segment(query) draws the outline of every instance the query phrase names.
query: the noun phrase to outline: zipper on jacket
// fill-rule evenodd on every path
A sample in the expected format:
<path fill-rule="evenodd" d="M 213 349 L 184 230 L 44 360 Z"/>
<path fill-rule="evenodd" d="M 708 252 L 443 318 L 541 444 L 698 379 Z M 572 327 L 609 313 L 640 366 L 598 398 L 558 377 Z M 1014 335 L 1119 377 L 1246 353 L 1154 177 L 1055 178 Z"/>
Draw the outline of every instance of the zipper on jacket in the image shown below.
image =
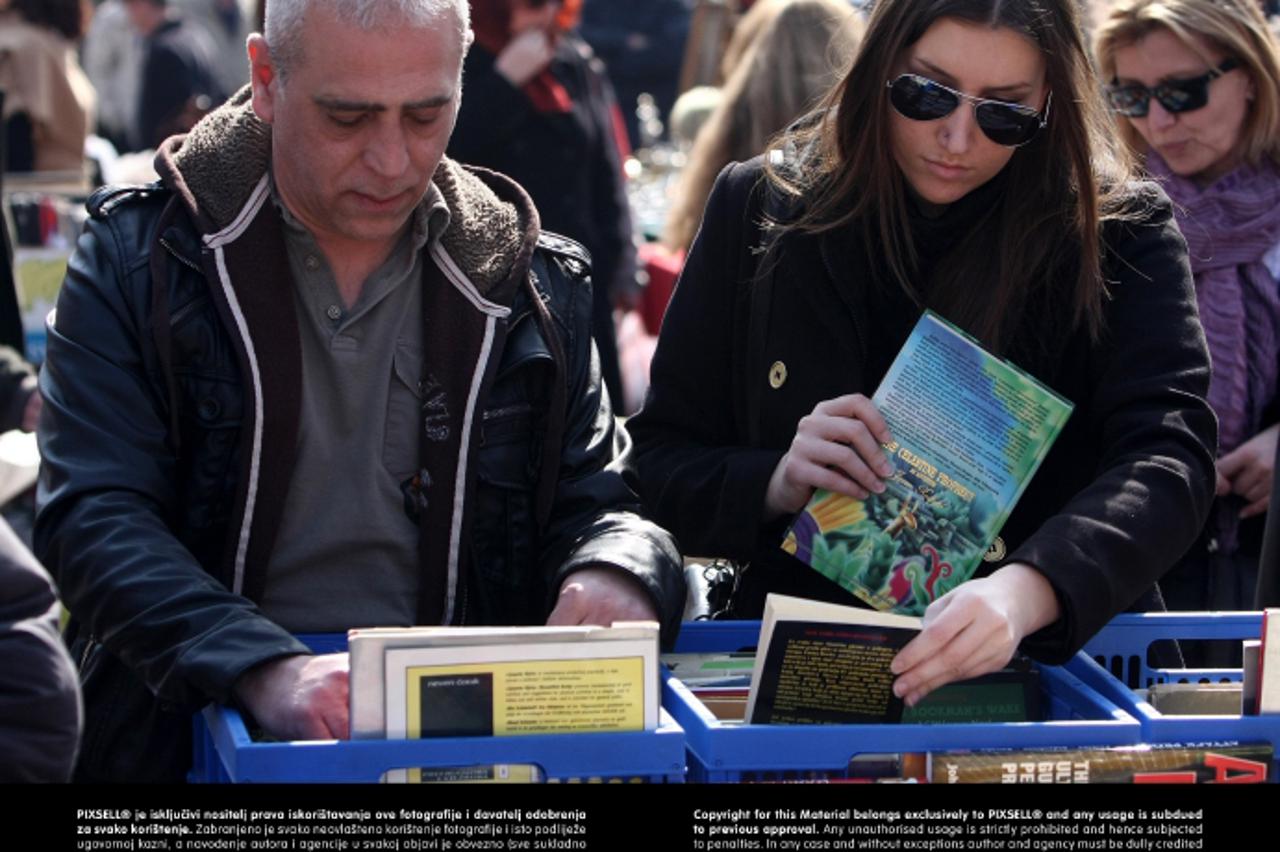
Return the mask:
<path fill-rule="evenodd" d="M 169 321 L 170 327 L 177 327 L 190 315 L 200 308 L 208 304 L 209 300 L 207 297 L 199 296 L 189 302 L 176 312 L 170 315 Z"/>
<path fill-rule="evenodd" d="M 461 602 L 457 622 L 457 626 L 463 626 L 467 624 L 467 606 L 468 602 L 467 585 L 461 577 L 458 579 Z"/>
<path fill-rule="evenodd" d="M 92 650 L 97 643 L 92 635 L 87 638 L 84 651 L 79 662 L 78 671 L 84 672 L 83 671 Z"/>
<path fill-rule="evenodd" d="M 203 274 L 201 267 L 187 258 L 169 243 L 165 238 L 161 237 L 158 241 L 171 255 L 181 263 L 191 269 L 199 273 Z"/>
<path fill-rule="evenodd" d="M 532 403 L 522 403 L 502 407 L 497 409 L 483 411 L 482 420 L 486 422 L 497 420 L 512 415 L 526 413 L 530 413 L 533 408 Z"/>

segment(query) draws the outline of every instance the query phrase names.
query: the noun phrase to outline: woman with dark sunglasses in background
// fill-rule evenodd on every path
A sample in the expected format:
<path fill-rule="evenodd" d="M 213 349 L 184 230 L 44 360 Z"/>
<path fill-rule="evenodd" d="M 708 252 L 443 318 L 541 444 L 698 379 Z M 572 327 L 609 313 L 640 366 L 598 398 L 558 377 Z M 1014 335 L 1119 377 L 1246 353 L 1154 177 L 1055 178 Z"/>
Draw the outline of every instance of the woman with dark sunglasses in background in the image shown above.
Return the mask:
<path fill-rule="evenodd" d="M 1181 241 L 1165 197 L 1154 185 L 1130 182 L 1087 57 L 1074 0 L 884 0 L 876 4 L 862 46 L 842 83 L 765 158 L 727 167 L 717 182 L 663 326 L 645 408 L 630 421 L 641 491 L 655 518 L 675 532 L 685 553 L 730 557 L 741 566 L 728 615 L 758 618 L 769 591 L 853 604 L 853 596 L 779 549 L 788 523 L 818 486 L 859 498 L 884 488 L 886 425 L 869 399 L 924 308 L 930 307 L 1071 400 L 1075 410 L 976 577 L 935 601 L 925 613 L 925 630 L 894 659 L 895 690 L 911 704 L 942 683 L 999 669 L 1018 648 L 1045 662 L 1063 662 L 1118 611 L 1155 602 L 1153 584 L 1192 542 L 1211 502 L 1215 422 L 1205 400 L 1209 366 Z"/>
<path fill-rule="evenodd" d="M 1188 244 L 1200 315 L 1212 356 L 1213 370 L 1208 398 L 1220 422 L 1215 504 L 1199 542 L 1161 584 L 1171 609 L 1251 609 L 1264 514 L 1269 502 L 1280 421 L 1277 388 L 1280 362 L 1280 65 L 1276 44 L 1254 0 L 1129 0 L 1114 7 L 1098 34 L 1097 53 L 1108 99 L 1118 115 L 1122 133 L 1176 204 L 1175 215 Z M 1189 663 L 1217 664 L 1231 661 L 1218 656 L 1190 658 Z"/>

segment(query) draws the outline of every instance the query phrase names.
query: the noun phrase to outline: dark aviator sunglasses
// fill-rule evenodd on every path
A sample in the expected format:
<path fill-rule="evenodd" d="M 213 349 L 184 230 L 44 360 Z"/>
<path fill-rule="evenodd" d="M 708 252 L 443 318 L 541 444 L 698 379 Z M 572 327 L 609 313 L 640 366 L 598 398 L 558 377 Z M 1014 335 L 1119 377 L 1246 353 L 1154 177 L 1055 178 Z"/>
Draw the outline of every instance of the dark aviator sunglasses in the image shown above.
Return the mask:
<path fill-rule="evenodd" d="M 887 82 L 891 104 L 898 113 L 911 120 L 930 121 L 943 118 L 950 114 L 965 100 L 974 104 L 976 122 L 984 134 L 994 143 L 1008 147 L 1018 147 L 1031 141 L 1039 131 L 1047 125 L 1051 101 L 1051 93 L 1042 112 L 1025 105 L 971 96 L 920 75 L 905 73 Z"/>
<path fill-rule="evenodd" d="M 1112 109 L 1119 114 L 1132 118 L 1147 117 L 1149 110 L 1149 101 L 1153 96 L 1167 112 L 1174 114 L 1196 110 L 1205 106 L 1208 100 L 1208 88 L 1211 81 L 1240 66 L 1235 58 L 1230 58 L 1205 74 L 1194 78 L 1165 80 L 1152 87 L 1147 87 L 1137 83 L 1121 85 L 1114 83 L 1105 87 L 1104 92 Z"/>

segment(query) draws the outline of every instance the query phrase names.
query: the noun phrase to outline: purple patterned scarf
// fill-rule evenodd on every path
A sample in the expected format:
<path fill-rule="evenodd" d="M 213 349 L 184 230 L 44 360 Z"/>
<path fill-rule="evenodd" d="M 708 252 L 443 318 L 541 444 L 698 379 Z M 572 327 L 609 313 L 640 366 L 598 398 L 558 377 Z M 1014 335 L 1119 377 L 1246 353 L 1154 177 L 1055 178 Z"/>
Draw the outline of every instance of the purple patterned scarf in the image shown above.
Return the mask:
<path fill-rule="evenodd" d="M 1263 409 L 1275 395 L 1277 378 L 1277 340 L 1280 335 L 1280 289 L 1261 258 L 1280 241 L 1280 172 L 1270 163 L 1256 169 L 1243 164 L 1203 190 L 1190 180 L 1173 174 L 1154 151 L 1148 157 L 1148 167 L 1175 203 L 1175 218 L 1188 244 L 1201 322 L 1207 336 L 1213 368 L 1208 400 L 1219 419 L 1219 455 L 1230 452 L 1258 432 Z"/>
<path fill-rule="evenodd" d="M 1187 242 L 1200 316 L 1212 358 L 1212 372 L 1208 400 L 1219 420 L 1219 456 L 1231 451 L 1259 432 L 1263 410 L 1275 396 L 1278 370 L 1277 342 L 1280 337 L 1280 288 L 1261 259 L 1280 241 L 1280 172 L 1269 162 L 1258 168 L 1242 165 L 1205 188 L 1172 173 L 1156 152 L 1148 155 L 1147 167 L 1175 203 L 1175 218 Z M 1235 511 L 1216 512 L 1220 543 L 1228 553 L 1235 550 Z"/>

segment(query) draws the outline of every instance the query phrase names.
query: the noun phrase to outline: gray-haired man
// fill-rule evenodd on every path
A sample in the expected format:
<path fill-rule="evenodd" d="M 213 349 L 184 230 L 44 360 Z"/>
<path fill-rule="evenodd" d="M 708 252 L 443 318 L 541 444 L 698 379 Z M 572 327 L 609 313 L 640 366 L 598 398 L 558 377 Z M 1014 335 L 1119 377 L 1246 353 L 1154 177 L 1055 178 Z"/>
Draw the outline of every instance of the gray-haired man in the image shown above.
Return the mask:
<path fill-rule="evenodd" d="M 290 634 L 381 624 L 590 622 L 659 617 L 669 638 L 684 602 L 678 555 L 668 534 L 640 518 L 617 461 L 627 442 L 603 397 L 590 339 L 586 259 L 575 245 L 539 231 L 537 214 L 520 187 L 497 175 L 467 171 L 442 157 L 460 99 L 460 65 L 469 41 L 467 6 L 460 0 L 271 0 L 265 36 L 249 39 L 252 84 L 187 135 L 168 140 L 156 159 L 163 180 L 156 187 L 98 193 L 52 322 L 43 393 L 41 509 L 35 537 L 71 611 L 88 717 L 79 778 L 158 780 L 180 777 L 189 761 L 188 714 L 207 700 L 239 700 L 268 732 L 289 739 L 347 735 L 346 655 L 311 656 Z"/>

